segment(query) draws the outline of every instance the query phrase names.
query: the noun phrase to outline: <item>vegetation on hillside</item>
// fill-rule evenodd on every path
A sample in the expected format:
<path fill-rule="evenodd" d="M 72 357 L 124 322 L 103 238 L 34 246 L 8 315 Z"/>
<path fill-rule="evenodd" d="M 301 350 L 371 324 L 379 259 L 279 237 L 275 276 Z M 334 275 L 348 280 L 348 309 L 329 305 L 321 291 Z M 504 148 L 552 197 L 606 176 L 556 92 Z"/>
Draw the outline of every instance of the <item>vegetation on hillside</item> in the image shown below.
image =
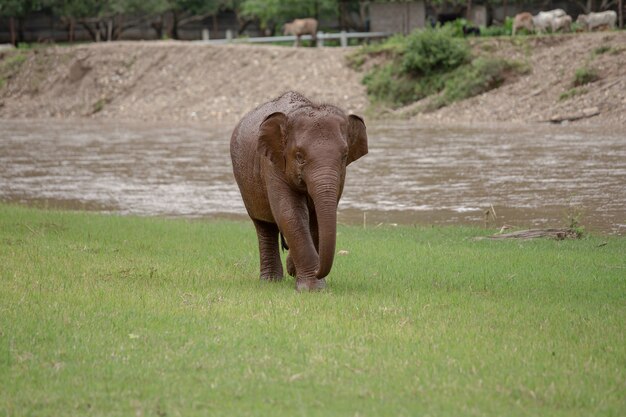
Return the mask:
<path fill-rule="evenodd" d="M 354 68 L 361 68 L 368 60 L 374 62 L 364 76 L 363 82 L 367 87 L 368 94 L 373 104 L 391 108 L 402 107 L 423 99 L 429 98 L 419 110 L 434 110 L 453 102 L 474 96 L 498 87 L 510 78 L 529 71 L 528 65 L 518 62 L 483 54 L 472 54 L 470 45 L 466 39 L 457 36 L 456 29 L 452 24 L 439 28 L 418 30 L 405 37 L 396 36 L 381 44 L 363 47 L 349 58 Z"/>
<path fill-rule="evenodd" d="M 15 76 L 20 69 L 22 65 L 27 59 L 27 55 L 20 50 L 15 51 L 7 51 L 3 53 L 0 53 L 0 89 L 2 89 L 8 80 Z"/>

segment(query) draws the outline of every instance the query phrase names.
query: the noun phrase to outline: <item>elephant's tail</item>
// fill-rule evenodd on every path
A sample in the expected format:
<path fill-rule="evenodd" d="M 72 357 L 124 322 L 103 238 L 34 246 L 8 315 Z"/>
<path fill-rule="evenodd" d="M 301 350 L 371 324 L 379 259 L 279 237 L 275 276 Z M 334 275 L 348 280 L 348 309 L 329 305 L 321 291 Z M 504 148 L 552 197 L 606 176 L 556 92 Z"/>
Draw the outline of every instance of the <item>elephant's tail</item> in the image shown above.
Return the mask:
<path fill-rule="evenodd" d="M 285 250 L 289 250 L 289 248 L 282 232 L 280 232 L 280 239 L 281 247 L 283 251 Z"/>

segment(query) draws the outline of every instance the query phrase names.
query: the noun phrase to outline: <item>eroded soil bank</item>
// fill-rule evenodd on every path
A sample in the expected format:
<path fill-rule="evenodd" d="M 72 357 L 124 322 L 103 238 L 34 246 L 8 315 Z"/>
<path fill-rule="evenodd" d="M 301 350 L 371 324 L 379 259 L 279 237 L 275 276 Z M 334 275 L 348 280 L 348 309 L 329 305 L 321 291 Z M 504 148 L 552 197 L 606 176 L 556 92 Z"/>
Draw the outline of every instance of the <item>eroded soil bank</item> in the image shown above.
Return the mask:
<path fill-rule="evenodd" d="M 368 109 L 367 95 L 361 80 L 364 74 L 349 67 L 346 57 L 354 48 L 300 48 L 272 46 L 231 45 L 213 46 L 194 43 L 168 41 L 164 42 L 124 42 L 48 47 L 26 52 L 14 51 L 0 53 L 0 118 L 80 118 L 222 122 L 233 123 L 249 110 L 287 90 L 295 89 L 316 100 L 335 103 L 354 113 L 365 114 L 368 118 L 381 117 Z M 477 39 L 472 42 L 477 50 L 525 62 L 530 66 L 530 73 L 514 79 L 497 89 L 431 113 L 414 116 L 417 122 L 467 123 L 482 122 L 542 122 L 554 119 L 579 119 L 572 123 L 623 125 L 626 121 L 626 33 L 622 32 L 598 33 L 532 37 Z M 595 81 L 572 90 L 576 70 L 583 67 L 593 69 L 599 78 Z M 15 54 L 25 55 L 16 60 Z"/>

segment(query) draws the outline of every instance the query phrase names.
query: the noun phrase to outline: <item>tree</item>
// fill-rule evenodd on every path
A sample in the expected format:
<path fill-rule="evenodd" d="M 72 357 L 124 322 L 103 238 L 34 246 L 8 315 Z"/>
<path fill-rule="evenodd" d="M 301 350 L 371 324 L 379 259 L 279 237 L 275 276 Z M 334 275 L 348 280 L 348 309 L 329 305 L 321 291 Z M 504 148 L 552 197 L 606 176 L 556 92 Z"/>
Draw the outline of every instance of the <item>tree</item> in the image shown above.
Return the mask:
<path fill-rule="evenodd" d="M 281 24 L 292 20 L 296 18 L 313 17 L 317 19 L 337 16 L 338 12 L 338 5 L 337 0 L 316 0 L 312 1 L 292 0 L 245 0 L 241 5 L 240 14 L 249 18 L 255 18 L 259 20 L 261 28 L 273 35 L 277 24 Z"/>
<path fill-rule="evenodd" d="M 214 17 L 213 26 L 215 31 L 217 27 L 216 16 L 222 10 L 236 6 L 239 1 L 233 0 L 151 0 L 155 5 L 150 12 L 152 19 L 151 26 L 156 32 L 158 38 L 162 38 L 165 32 L 173 39 L 179 39 L 179 28 L 192 22 L 200 21 L 212 16 Z"/>
<path fill-rule="evenodd" d="M 130 28 L 146 22 L 155 14 L 159 13 L 167 7 L 167 0 L 53 0 L 53 12 L 59 16 L 66 25 L 68 32 L 68 40 L 73 41 L 74 37 L 73 33 L 76 23 L 81 24 L 95 41 L 119 39 L 124 31 Z"/>
<path fill-rule="evenodd" d="M 208 17 L 216 15 L 222 6 L 223 1 L 217 0 L 170 0 L 170 11 L 172 19 L 172 22 L 170 30 L 170 36 L 174 39 L 179 39 L 179 35 L 178 31 L 180 27 L 195 21 L 201 21 Z"/>
<path fill-rule="evenodd" d="M 23 24 L 23 19 L 30 14 L 39 11 L 47 5 L 47 0 L 0 0 L 0 16 L 5 17 L 9 19 L 9 26 L 11 39 L 11 43 L 17 46 L 18 43 L 23 41 L 23 34 L 22 30 Z"/>
<path fill-rule="evenodd" d="M 592 0 L 575 0 L 576 4 L 581 7 L 585 13 L 596 12 L 607 10 L 612 7 L 619 5 L 620 1 L 616 0 L 598 0 L 600 1 Z"/>

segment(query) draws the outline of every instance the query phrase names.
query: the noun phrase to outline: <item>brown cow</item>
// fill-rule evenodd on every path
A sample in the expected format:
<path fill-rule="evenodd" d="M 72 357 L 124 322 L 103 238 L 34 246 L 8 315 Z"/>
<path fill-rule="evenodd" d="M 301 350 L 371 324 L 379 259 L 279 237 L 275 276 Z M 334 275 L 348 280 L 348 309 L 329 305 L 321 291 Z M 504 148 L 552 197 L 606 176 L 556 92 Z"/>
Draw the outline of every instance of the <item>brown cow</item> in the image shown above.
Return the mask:
<path fill-rule="evenodd" d="M 310 34 L 312 37 L 316 45 L 317 39 L 316 34 L 317 36 L 318 21 L 313 18 L 306 18 L 302 19 L 296 19 L 292 22 L 284 24 L 284 35 L 295 35 L 296 39 L 295 46 L 300 46 L 300 39 L 301 35 Z"/>
<path fill-rule="evenodd" d="M 516 15 L 513 22 L 512 31 L 512 36 L 514 36 L 517 30 L 523 28 L 532 33 L 534 27 L 533 20 L 533 16 L 527 12 L 523 12 Z"/>

